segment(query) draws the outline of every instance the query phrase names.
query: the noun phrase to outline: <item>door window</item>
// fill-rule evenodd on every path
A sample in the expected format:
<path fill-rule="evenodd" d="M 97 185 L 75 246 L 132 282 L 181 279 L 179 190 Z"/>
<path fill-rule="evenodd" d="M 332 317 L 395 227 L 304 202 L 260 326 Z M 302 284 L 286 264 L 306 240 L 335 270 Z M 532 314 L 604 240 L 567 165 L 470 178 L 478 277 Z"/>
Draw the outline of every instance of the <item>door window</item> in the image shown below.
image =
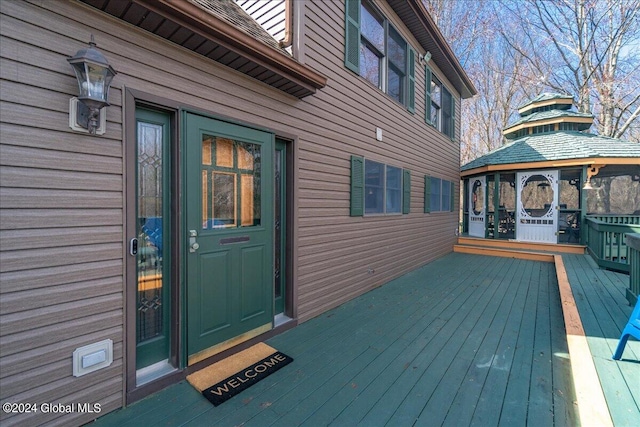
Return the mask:
<path fill-rule="evenodd" d="M 261 175 L 261 147 L 257 144 L 248 143 L 204 134 L 202 144 L 202 229 L 209 229 L 261 226 L 261 201 L 260 197 Z"/>

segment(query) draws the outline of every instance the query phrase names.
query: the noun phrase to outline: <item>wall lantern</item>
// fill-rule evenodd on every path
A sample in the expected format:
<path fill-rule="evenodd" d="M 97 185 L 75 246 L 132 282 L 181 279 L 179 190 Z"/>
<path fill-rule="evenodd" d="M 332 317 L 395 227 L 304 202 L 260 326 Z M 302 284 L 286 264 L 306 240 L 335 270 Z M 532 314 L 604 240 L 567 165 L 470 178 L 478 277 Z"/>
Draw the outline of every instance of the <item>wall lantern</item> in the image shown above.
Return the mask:
<path fill-rule="evenodd" d="M 105 134 L 106 114 L 100 111 L 108 105 L 108 93 L 111 82 L 116 73 L 101 52 L 97 48 L 92 34 L 89 47 L 78 51 L 73 57 L 68 59 L 76 75 L 79 89 L 79 94 L 77 98 L 72 98 L 70 102 L 70 127 L 75 130 L 87 131 L 91 134 Z"/>

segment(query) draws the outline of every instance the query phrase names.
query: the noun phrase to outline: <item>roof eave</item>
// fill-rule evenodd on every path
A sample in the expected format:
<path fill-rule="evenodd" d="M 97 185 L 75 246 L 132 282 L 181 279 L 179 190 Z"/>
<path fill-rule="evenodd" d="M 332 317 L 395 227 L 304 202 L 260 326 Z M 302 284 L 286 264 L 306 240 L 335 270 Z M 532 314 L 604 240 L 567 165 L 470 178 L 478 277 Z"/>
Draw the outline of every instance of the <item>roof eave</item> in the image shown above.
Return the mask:
<path fill-rule="evenodd" d="M 567 159 L 555 160 L 544 160 L 533 162 L 511 163 L 491 165 L 483 165 L 467 170 L 461 171 L 461 177 L 466 177 L 486 173 L 506 171 L 513 171 L 550 168 L 571 167 L 590 165 L 595 163 L 599 164 L 620 165 L 637 165 L 639 158 L 635 157 L 599 157 L 591 156 L 591 157 Z"/>
<path fill-rule="evenodd" d="M 446 73 L 448 78 L 458 91 L 463 99 L 467 99 L 472 97 L 478 93 L 473 83 L 462 67 L 459 61 L 441 32 L 420 0 L 388 0 L 389 3 L 403 21 L 409 22 L 409 19 L 404 19 L 402 11 L 401 5 L 405 4 L 409 6 L 413 14 L 420 21 L 420 28 L 409 28 L 426 50 L 431 52 L 433 59 L 442 71 Z M 420 30 L 428 34 L 439 51 L 435 52 L 427 45 L 430 43 L 422 43 L 420 35 Z"/>
<path fill-rule="evenodd" d="M 253 61 L 277 73 L 285 76 L 292 81 L 306 88 L 311 92 L 326 86 L 327 78 L 282 52 L 276 50 L 223 20 L 219 19 L 197 5 L 185 0 L 133 0 L 137 3 L 162 15 L 167 16 L 184 26 L 189 27 L 206 37 L 214 39 L 239 52 Z"/>

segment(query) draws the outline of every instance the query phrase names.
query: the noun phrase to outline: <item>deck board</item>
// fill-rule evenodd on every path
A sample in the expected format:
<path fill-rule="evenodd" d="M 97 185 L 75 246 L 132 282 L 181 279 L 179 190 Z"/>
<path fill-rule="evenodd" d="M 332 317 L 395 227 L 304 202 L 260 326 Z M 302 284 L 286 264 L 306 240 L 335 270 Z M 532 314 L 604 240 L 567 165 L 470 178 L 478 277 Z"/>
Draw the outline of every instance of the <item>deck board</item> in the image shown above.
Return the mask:
<path fill-rule="evenodd" d="M 215 408 L 184 381 L 97 421 L 98 426 L 147 425 L 150 419 L 155 425 L 188 426 L 355 425 L 471 425 L 568 425 L 574 418 L 573 398 L 566 360 L 566 341 L 556 282 L 550 263 L 456 253 L 452 253 L 269 340 L 268 344 L 294 358 L 294 362 Z"/>
<path fill-rule="evenodd" d="M 628 285 L 628 276 L 619 273 L 598 269 L 590 258 L 584 255 L 563 255 L 567 269 L 567 274 L 572 288 L 587 340 L 600 381 L 613 423 L 617 426 L 639 425 L 640 414 L 640 342 L 629 339 L 621 361 L 615 361 L 611 359 L 622 330 L 627 322 L 632 310 L 624 296 L 624 290 Z"/>

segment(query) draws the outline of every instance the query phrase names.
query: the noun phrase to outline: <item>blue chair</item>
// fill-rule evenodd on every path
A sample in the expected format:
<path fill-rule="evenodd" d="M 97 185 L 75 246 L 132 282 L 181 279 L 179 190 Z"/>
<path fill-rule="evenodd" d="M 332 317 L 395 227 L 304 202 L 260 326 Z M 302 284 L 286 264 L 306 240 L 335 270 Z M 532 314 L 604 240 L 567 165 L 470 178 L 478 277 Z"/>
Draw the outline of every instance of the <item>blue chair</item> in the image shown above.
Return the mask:
<path fill-rule="evenodd" d="M 640 340 L 640 296 L 636 302 L 635 308 L 634 309 L 627 324 L 623 330 L 617 347 L 613 356 L 613 360 L 619 360 L 621 357 L 629 337 L 632 336 L 639 340 Z"/>

